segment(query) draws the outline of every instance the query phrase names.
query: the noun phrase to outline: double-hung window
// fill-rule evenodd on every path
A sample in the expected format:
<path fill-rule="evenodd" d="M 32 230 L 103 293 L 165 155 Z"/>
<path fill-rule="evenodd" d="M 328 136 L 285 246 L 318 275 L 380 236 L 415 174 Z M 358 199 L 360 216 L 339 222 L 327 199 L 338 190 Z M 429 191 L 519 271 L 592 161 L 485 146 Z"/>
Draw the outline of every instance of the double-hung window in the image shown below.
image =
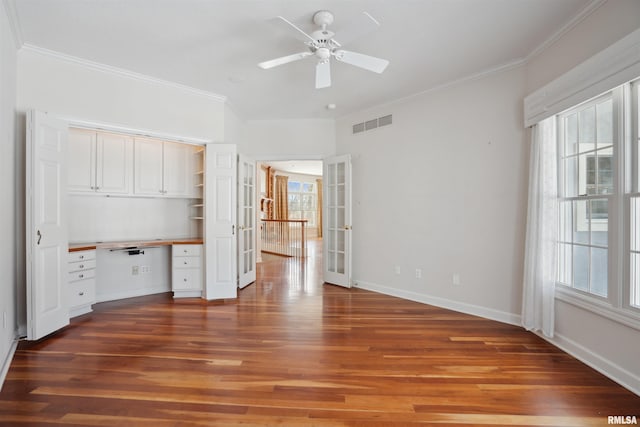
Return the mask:
<path fill-rule="evenodd" d="M 558 193 L 559 197 L 558 264 L 558 282 L 560 295 L 582 303 L 601 313 L 608 313 L 617 318 L 626 316 L 639 325 L 640 315 L 640 182 L 639 172 L 640 157 L 638 124 L 640 120 L 640 80 L 620 87 L 558 115 Z"/>

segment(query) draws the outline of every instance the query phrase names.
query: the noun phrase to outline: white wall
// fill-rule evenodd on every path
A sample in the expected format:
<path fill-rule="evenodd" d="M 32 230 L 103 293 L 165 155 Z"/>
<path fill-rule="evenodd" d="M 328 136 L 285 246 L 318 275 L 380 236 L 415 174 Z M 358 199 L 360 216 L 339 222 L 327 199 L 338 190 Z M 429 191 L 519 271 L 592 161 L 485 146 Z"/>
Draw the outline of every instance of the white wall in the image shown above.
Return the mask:
<path fill-rule="evenodd" d="M 17 252 L 16 241 L 18 237 L 16 223 L 16 181 L 17 177 L 15 141 L 16 115 L 16 70 L 17 66 L 16 47 L 5 9 L 4 2 L 0 2 L 0 201 L 0 237 L 0 304 L 0 388 L 10 360 L 8 359 L 15 341 L 16 333 L 16 287 L 17 281 L 16 272 Z"/>
<path fill-rule="evenodd" d="M 554 343 L 640 394 L 640 331 L 565 302 L 556 299 L 556 319 Z M 607 2 L 546 50 L 531 60 L 527 67 L 527 94 L 556 78 L 640 27 L 640 0 L 616 0 Z"/>
<path fill-rule="evenodd" d="M 522 100 L 524 95 L 525 73 L 523 67 L 511 70 L 429 93 L 340 119 L 337 125 L 337 152 L 352 154 L 353 176 L 353 278 L 359 286 L 407 298 L 461 310 L 517 324 L 521 306 L 527 166 L 528 157 L 522 120 Z M 393 125 L 352 135 L 352 124 L 393 113 Z M 452 285 L 453 273 L 460 274 L 461 285 Z M 422 269 L 422 279 L 415 279 L 415 268 Z M 400 267 L 400 275 L 395 274 L 395 266 Z"/>
<path fill-rule="evenodd" d="M 324 119 L 298 119 L 294 120 L 252 120 L 244 123 L 243 132 L 244 138 L 238 146 L 238 152 L 249 155 L 258 160 L 310 160 L 321 159 L 335 153 L 336 142 L 335 125 L 334 120 Z"/>

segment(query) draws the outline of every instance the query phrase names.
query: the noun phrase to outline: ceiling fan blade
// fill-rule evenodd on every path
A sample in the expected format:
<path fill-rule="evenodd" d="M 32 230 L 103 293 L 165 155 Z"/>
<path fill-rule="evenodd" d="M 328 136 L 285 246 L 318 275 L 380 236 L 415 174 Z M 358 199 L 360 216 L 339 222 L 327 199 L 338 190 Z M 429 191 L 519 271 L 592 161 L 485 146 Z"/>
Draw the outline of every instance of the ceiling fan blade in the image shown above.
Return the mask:
<path fill-rule="evenodd" d="M 262 62 L 258 64 L 259 67 L 265 69 L 269 69 L 274 67 L 292 62 L 303 59 L 314 54 L 310 52 L 302 52 L 294 54 Z"/>
<path fill-rule="evenodd" d="M 269 20 L 269 22 L 285 31 L 290 35 L 299 40 L 306 42 L 310 42 L 315 44 L 315 39 L 301 29 L 297 26 L 282 16 L 278 16 Z"/>
<path fill-rule="evenodd" d="M 371 56 L 354 52 L 343 50 L 337 50 L 334 55 L 337 60 L 371 71 L 378 73 L 382 73 L 389 63 L 389 61 Z"/>
<path fill-rule="evenodd" d="M 367 12 L 362 12 L 358 17 L 348 23 L 345 27 L 338 30 L 336 32 L 338 36 L 338 40 L 334 39 L 340 46 L 347 44 L 356 39 L 363 36 L 368 33 L 372 32 L 380 26 L 380 23 Z"/>
<path fill-rule="evenodd" d="M 330 64 L 330 60 L 325 60 L 317 63 L 316 68 L 316 89 L 326 88 L 331 86 Z"/>

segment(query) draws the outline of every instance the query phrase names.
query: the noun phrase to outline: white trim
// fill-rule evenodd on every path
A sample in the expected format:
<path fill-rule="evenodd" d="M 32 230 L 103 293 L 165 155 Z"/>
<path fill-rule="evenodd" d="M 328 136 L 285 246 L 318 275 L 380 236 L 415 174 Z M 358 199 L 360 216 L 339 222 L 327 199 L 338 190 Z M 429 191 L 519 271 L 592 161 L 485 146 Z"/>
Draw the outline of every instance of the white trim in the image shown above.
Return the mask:
<path fill-rule="evenodd" d="M 599 299 L 581 294 L 563 285 L 556 286 L 556 299 L 567 303 L 590 312 L 596 315 L 616 322 L 626 326 L 640 331 L 640 316 L 632 311 L 627 309 L 617 309 L 607 302 Z"/>
<path fill-rule="evenodd" d="M 593 0 L 584 7 L 574 16 L 558 30 L 534 49 L 525 57 L 525 61 L 529 61 L 546 50 L 547 49 L 554 44 L 568 33 L 576 26 L 596 11 L 600 7 L 608 0 Z"/>
<path fill-rule="evenodd" d="M 82 128 L 92 130 L 102 130 L 110 132 L 123 133 L 135 136 L 142 136 L 156 138 L 178 142 L 182 142 L 190 144 L 202 145 L 215 142 L 209 139 L 204 138 L 185 136 L 159 132 L 146 129 L 134 128 L 111 123 L 87 120 L 60 116 L 59 118 L 65 121 L 72 127 Z"/>
<path fill-rule="evenodd" d="M 537 333 L 537 335 L 604 375 L 636 394 L 640 396 L 640 376 L 634 373 L 628 371 L 622 367 L 604 358 L 578 343 L 563 335 L 556 332 L 554 338 L 549 338 Z"/>
<path fill-rule="evenodd" d="M 12 33 L 15 46 L 17 51 L 22 47 L 24 43 L 24 39 L 22 33 L 21 27 L 15 7 L 15 0 L 2 0 L 2 6 L 5 12 Z"/>
<path fill-rule="evenodd" d="M 528 127 L 625 83 L 640 76 L 640 28 L 585 61 L 563 75 L 527 96 L 524 101 L 524 118 L 525 126 Z"/>
<path fill-rule="evenodd" d="M 5 359 L 3 362 L 0 372 L 0 391 L 1 391 L 12 361 L 16 351 L 18 343 L 18 339 L 14 339 Z"/>
<path fill-rule="evenodd" d="M 178 89 L 185 92 L 201 96 L 225 103 L 228 97 L 221 95 L 173 82 L 131 71 L 92 61 L 55 51 L 39 47 L 28 43 L 24 43 L 19 51 L 30 52 L 50 57 L 87 68 L 92 70 L 140 81 Z"/>
<path fill-rule="evenodd" d="M 410 291 L 399 289 L 364 281 L 354 280 L 353 287 L 364 289 L 425 304 L 431 305 L 463 313 L 478 316 L 483 318 L 521 327 L 521 315 L 510 313 L 494 309 L 456 301 L 444 298 L 431 296 Z"/>

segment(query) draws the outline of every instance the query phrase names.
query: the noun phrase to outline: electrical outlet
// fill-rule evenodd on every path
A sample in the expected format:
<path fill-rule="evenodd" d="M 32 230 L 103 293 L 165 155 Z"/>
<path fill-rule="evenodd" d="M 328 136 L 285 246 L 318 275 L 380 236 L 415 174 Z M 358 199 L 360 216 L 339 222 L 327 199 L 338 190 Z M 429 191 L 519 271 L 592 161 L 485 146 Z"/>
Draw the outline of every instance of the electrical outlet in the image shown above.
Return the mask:
<path fill-rule="evenodd" d="M 420 279 L 422 276 L 422 269 L 418 268 L 415 271 L 415 275 L 416 279 Z"/>
<path fill-rule="evenodd" d="M 396 275 L 400 275 L 401 273 L 401 271 L 400 266 L 396 265 L 394 269 Z"/>
<path fill-rule="evenodd" d="M 131 274 L 134 275 L 138 275 L 139 273 L 139 266 L 132 266 L 132 270 Z"/>
<path fill-rule="evenodd" d="M 453 285 L 459 285 L 461 284 L 460 275 L 459 273 L 454 273 L 452 277 L 452 281 Z"/>

